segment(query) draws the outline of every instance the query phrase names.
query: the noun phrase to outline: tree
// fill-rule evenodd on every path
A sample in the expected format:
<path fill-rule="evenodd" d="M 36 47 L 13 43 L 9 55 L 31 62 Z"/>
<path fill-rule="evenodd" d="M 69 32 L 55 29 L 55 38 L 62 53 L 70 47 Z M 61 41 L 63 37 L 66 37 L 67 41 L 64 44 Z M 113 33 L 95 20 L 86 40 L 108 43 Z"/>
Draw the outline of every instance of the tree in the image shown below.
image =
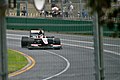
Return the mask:
<path fill-rule="evenodd" d="M 120 37 L 119 35 L 120 27 L 120 12 L 119 14 L 120 10 L 120 7 L 114 7 L 112 11 L 112 13 L 111 11 L 108 15 L 107 21 L 106 19 L 107 26 L 110 26 L 108 28 L 112 30 L 114 30 L 114 37 Z M 115 30 L 115 28 L 116 28 L 116 29 Z"/>
<path fill-rule="evenodd" d="M 94 22 L 95 20 L 94 25 L 95 23 L 94 32 L 94 50 L 95 64 L 95 68 L 96 72 L 95 76 L 96 80 L 103 80 L 105 79 L 104 74 L 104 67 L 103 52 L 103 37 L 102 28 L 103 30 L 102 26 L 105 22 L 106 17 L 106 13 L 109 8 L 111 8 L 111 4 L 112 2 L 116 2 L 116 0 L 112 1 L 108 0 L 88 0 L 87 7 L 90 7 L 91 11 L 91 14 L 94 14 L 95 12 L 95 17 Z"/>
<path fill-rule="evenodd" d="M 116 7 L 117 0 L 88 0 L 87 5 L 87 7 L 90 7 L 91 11 L 90 12 L 92 15 L 95 11 L 98 15 L 98 22 L 100 26 L 101 26 L 106 23 L 108 27 L 108 28 L 113 30 L 115 26 L 114 23 L 115 25 L 116 20 L 113 19 L 118 18 L 120 18 L 120 12 L 119 14 L 120 8 L 119 6 Z M 120 26 L 119 23 L 119 21 L 117 21 L 117 26 L 119 26 Z M 119 30 L 120 30 L 120 29 L 116 29 Z M 120 27 L 116 27 L 118 28 Z"/>
<path fill-rule="evenodd" d="M 88 0 L 87 5 L 89 8 L 90 6 L 91 12 L 89 13 L 94 14 L 92 13 L 97 12 L 99 21 L 99 25 L 102 25 L 104 21 L 103 17 L 104 18 L 106 14 L 106 12 L 107 10 L 111 8 L 111 3 L 114 2 L 115 2 L 116 4 L 117 0 L 112 0 L 114 1 L 108 0 Z M 94 4 L 93 5 L 93 3 L 94 3 Z"/>

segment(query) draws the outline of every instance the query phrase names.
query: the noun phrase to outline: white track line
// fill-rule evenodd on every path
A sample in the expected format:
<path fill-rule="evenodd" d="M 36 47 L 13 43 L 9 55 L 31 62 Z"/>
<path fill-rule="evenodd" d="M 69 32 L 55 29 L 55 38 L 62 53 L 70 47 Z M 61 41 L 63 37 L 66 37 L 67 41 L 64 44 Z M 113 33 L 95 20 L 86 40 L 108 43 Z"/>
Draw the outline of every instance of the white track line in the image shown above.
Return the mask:
<path fill-rule="evenodd" d="M 67 71 L 70 66 L 70 62 L 64 57 L 53 52 L 48 51 L 44 51 L 47 52 L 60 57 L 64 59 L 67 63 L 67 65 L 65 69 L 59 73 L 44 79 L 42 80 L 48 80 L 57 76 L 58 76 Z M 95 49 L 93 47 L 81 46 L 77 45 L 69 44 L 64 43 L 64 45 L 76 47 L 80 47 L 90 49 L 93 49 L 91 50 Z M 120 55 L 120 53 L 114 52 L 115 51 L 103 50 L 106 52 L 112 53 L 113 54 Z"/>
<path fill-rule="evenodd" d="M 60 55 L 50 51 L 45 50 L 45 52 L 58 56 L 66 61 L 67 65 L 65 69 L 58 73 L 54 75 L 47 78 L 41 80 L 48 80 L 54 77 L 58 76 L 67 71 L 70 66 L 70 62 L 64 57 Z"/>
<path fill-rule="evenodd" d="M 94 44 L 94 42 L 86 41 L 82 41 L 74 40 L 62 39 L 61 40 L 65 41 L 76 42 L 81 43 Z M 120 45 L 108 44 L 104 43 L 103 45 L 116 47 L 120 47 Z"/>
<path fill-rule="evenodd" d="M 91 49 L 93 50 L 94 48 L 93 47 L 83 46 L 71 44 L 62 43 L 65 45 L 75 47 L 80 47 L 84 48 Z M 106 50 L 104 48 L 104 52 L 112 53 L 113 54 L 120 55 L 120 53 L 114 51 Z"/>

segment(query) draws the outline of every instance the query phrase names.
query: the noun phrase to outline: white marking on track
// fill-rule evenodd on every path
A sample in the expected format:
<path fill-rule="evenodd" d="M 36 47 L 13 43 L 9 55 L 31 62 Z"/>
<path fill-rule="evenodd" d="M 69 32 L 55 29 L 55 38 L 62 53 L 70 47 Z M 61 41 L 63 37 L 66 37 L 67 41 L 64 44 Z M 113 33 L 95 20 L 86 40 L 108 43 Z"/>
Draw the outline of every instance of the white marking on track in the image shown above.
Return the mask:
<path fill-rule="evenodd" d="M 25 36 L 30 36 L 28 35 L 24 35 L 12 34 L 7 34 L 7 36 L 16 36 L 20 37 Z"/>
<path fill-rule="evenodd" d="M 70 62 L 64 57 L 60 55 L 50 51 L 46 51 L 45 49 L 45 52 L 50 53 L 54 55 L 58 56 L 66 61 L 67 65 L 65 69 L 58 73 L 54 75 L 47 78 L 41 80 L 48 80 L 57 76 L 58 76 L 67 71 L 70 66 Z"/>
<path fill-rule="evenodd" d="M 81 43 L 94 44 L 94 42 L 86 41 L 82 41 L 74 40 L 62 39 L 61 40 L 65 41 L 76 42 Z M 103 45 L 115 47 L 120 47 L 120 45 L 108 44 L 104 43 Z"/>
<path fill-rule="evenodd" d="M 44 79 L 42 80 L 48 80 L 57 76 L 58 76 L 67 71 L 70 66 L 70 64 L 68 60 L 64 57 L 53 52 L 48 51 L 44 51 L 50 53 L 54 55 L 56 55 L 62 58 L 67 62 L 67 66 L 64 70 L 59 73 Z M 84 48 L 91 49 L 93 50 L 94 48 L 93 47 L 81 46 L 77 45 L 69 44 L 64 43 L 64 45 L 76 47 L 80 47 Z M 103 51 L 111 53 L 118 55 L 120 55 L 119 53 L 113 51 L 105 50 Z"/>
<path fill-rule="evenodd" d="M 80 47 L 90 49 L 95 49 L 93 47 L 83 46 L 71 44 L 68 44 L 64 43 L 64 45 L 76 47 Z M 113 51 L 108 50 L 104 50 L 104 52 L 112 53 L 113 54 L 120 55 L 120 53 Z"/>
<path fill-rule="evenodd" d="M 13 37 L 15 38 L 11 37 L 6 37 L 9 39 L 13 39 L 20 40 L 22 38 L 17 38 Z"/>

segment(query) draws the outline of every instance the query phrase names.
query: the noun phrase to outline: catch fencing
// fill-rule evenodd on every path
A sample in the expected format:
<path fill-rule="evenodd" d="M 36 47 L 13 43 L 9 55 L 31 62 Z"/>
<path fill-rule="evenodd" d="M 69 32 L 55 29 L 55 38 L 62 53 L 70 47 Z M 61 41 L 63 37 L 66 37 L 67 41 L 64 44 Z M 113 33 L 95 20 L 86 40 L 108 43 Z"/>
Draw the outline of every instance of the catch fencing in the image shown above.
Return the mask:
<path fill-rule="evenodd" d="M 94 42 L 93 31 L 93 23 L 92 19 L 93 17 L 88 14 L 89 9 L 84 8 L 85 2 L 88 0 L 84 0 L 82 3 L 83 0 L 71 0 L 71 3 L 69 0 L 65 0 L 68 2 L 63 2 L 60 0 L 58 0 L 59 4 L 55 2 L 60 9 L 62 14 L 53 17 L 51 13 L 52 12 L 51 7 L 52 3 L 47 0 L 45 10 L 49 13 L 47 14 L 41 11 L 40 12 L 36 11 L 32 3 L 28 3 L 20 4 L 20 9 L 9 10 L 9 11 L 5 14 L 9 16 L 6 17 L 8 33 L 8 43 L 8 47 L 14 49 L 19 50 L 24 53 L 30 55 L 36 59 L 38 61 L 36 67 L 30 70 L 30 71 L 36 73 L 33 75 L 29 76 L 29 74 L 33 74 L 34 73 L 25 72 L 21 77 L 21 74 L 17 76 L 10 78 L 10 80 L 18 80 L 19 77 L 23 80 L 31 80 L 36 78 L 39 80 L 44 79 L 50 75 L 46 70 L 50 70 L 49 71 L 54 73 L 54 71 L 56 67 L 52 67 L 57 65 L 64 68 L 64 64 L 60 63 L 63 61 L 60 59 L 57 60 L 61 60 L 57 62 L 56 56 L 54 56 L 50 57 L 52 52 L 49 52 L 51 54 L 43 54 L 48 52 L 42 50 L 43 51 L 36 50 L 30 51 L 26 49 L 22 49 L 20 46 L 20 40 L 21 35 L 27 35 L 30 33 L 27 31 L 15 31 L 17 30 L 21 30 L 40 29 L 44 29 L 48 34 L 57 36 L 61 38 L 63 45 L 64 45 L 63 50 L 57 51 L 52 51 L 58 53 L 61 55 L 66 57 L 71 63 L 70 67 L 70 71 L 68 68 L 68 74 L 67 71 L 61 75 L 57 76 L 57 78 L 60 76 L 67 80 L 96 80 L 95 76 L 97 72 L 95 72 L 95 55 L 93 45 L 96 45 L 92 42 Z M 111 37 L 115 35 L 114 27 L 112 31 L 105 25 L 104 24 L 103 31 L 104 35 L 103 39 L 103 43 L 104 53 L 103 51 L 104 59 L 104 69 L 105 73 L 104 78 L 106 80 L 120 80 L 120 39 Z M 22 7 L 24 4 L 28 4 L 27 7 L 27 11 L 26 15 L 23 15 L 22 11 Z M 73 4 L 74 8 L 72 12 L 73 14 L 68 15 L 68 6 Z M 65 34 L 65 35 L 60 34 L 61 32 L 78 34 L 80 35 L 69 35 Z M 87 13 L 86 15 L 81 14 L 83 11 Z M 65 7 L 67 9 L 65 13 L 63 15 Z M 56 34 L 49 32 L 57 32 Z M 19 64 L 14 62 L 13 60 L 13 64 Z M 16 35 L 11 35 L 14 33 Z M 57 70 L 61 71 L 59 68 Z M 17 14 L 20 13 L 20 15 Z M 18 12 L 16 11 L 19 10 Z M 11 40 L 14 39 L 16 40 Z M 56 61 L 53 60 L 55 59 Z M 49 63 L 49 68 L 48 66 Z"/>

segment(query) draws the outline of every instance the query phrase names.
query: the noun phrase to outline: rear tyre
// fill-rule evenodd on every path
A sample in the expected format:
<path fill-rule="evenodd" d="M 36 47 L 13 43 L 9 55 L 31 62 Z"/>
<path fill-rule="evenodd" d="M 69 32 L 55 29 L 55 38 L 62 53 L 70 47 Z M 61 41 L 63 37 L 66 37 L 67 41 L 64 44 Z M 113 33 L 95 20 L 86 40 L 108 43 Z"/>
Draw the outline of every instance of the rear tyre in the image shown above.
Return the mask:
<path fill-rule="evenodd" d="M 22 48 L 26 48 L 28 44 L 28 37 L 22 37 L 21 42 L 21 46 Z"/>
<path fill-rule="evenodd" d="M 59 38 L 55 38 L 54 41 L 55 46 L 56 45 L 60 45 L 61 43 L 60 39 Z"/>
<path fill-rule="evenodd" d="M 29 47 L 28 46 L 28 50 L 33 50 L 33 48 Z"/>
<path fill-rule="evenodd" d="M 59 38 L 55 38 L 54 41 L 54 45 L 61 45 L 61 42 Z M 55 50 L 59 50 L 62 49 L 62 46 L 58 46 L 60 47 L 54 47 Z"/>

